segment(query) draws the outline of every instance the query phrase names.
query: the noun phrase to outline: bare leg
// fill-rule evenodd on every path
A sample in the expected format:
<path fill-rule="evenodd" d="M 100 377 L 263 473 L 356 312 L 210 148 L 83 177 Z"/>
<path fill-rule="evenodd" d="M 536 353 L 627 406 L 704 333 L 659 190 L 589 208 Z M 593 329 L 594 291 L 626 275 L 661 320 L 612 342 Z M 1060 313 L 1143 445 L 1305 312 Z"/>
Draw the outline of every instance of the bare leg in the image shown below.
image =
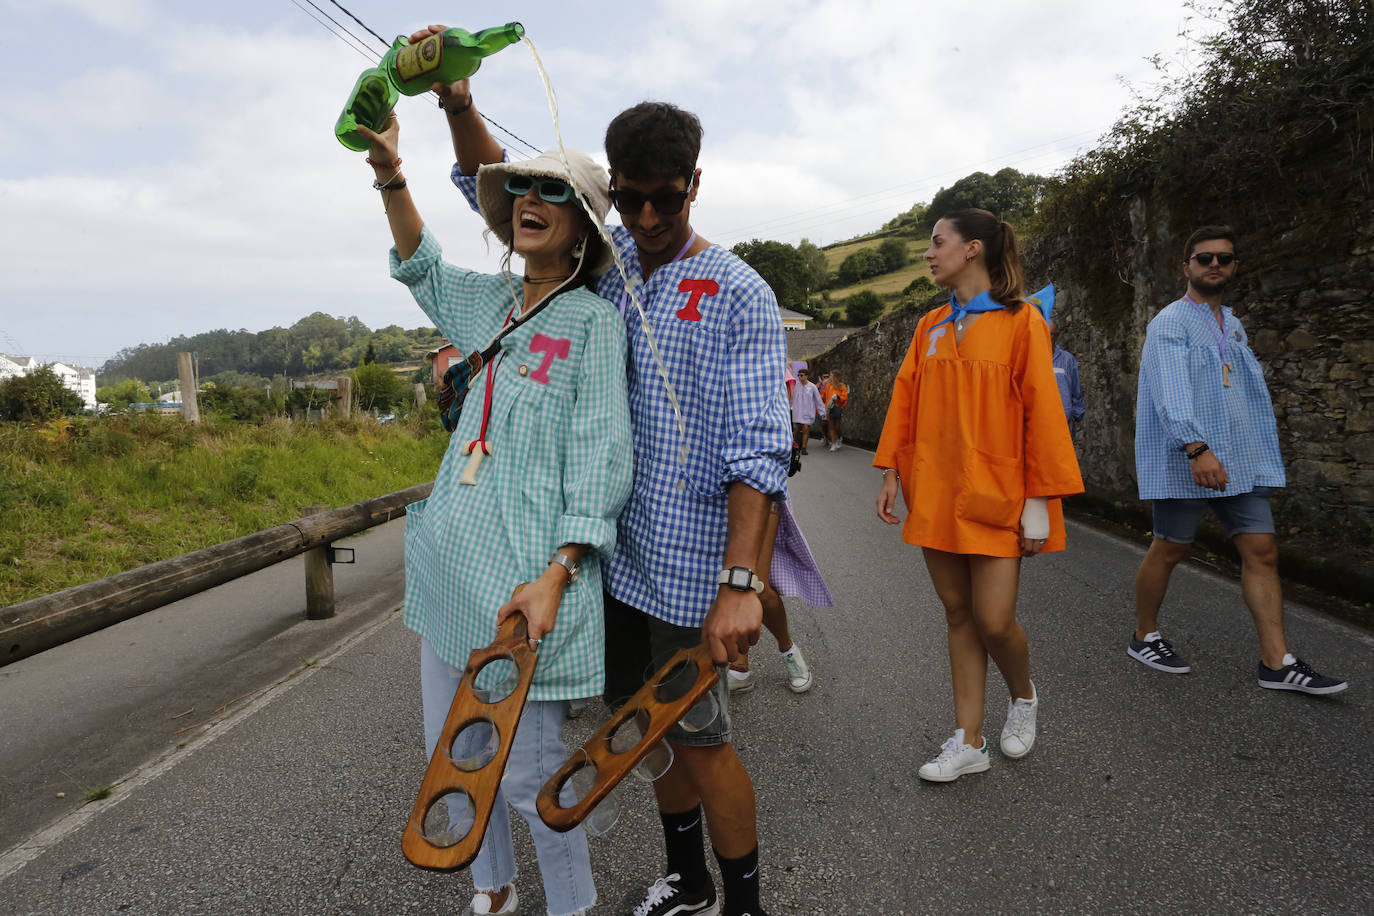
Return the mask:
<path fill-rule="evenodd" d="M 969 556 L 968 561 L 971 575 L 973 616 L 984 648 L 999 669 L 1013 698 L 1031 699 L 1033 694 L 1026 633 L 1015 617 L 1021 558 Z"/>
<path fill-rule="evenodd" d="M 969 557 L 923 547 L 923 555 L 934 586 L 945 608 L 948 646 L 957 727 L 963 729 L 965 742 L 975 747 L 981 747 L 987 665 L 987 656 L 972 611 L 973 593 Z"/>
<path fill-rule="evenodd" d="M 737 858 L 752 852 L 757 845 L 756 813 L 754 791 L 748 774 L 731 744 L 710 747 L 673 746 L 675 763 L 653 786 L 660 810 L 671 814 L 691 811 L 699 803 L 703 805 L 712 846 L 719 854 L 727 858 Z"/>
<path fill-rule="evenodd" d="M 775 638 L 780 652 L 785 652 L 792 648 L 793 642 L 790 633 L 785 607 L 780 595 L 770 584 L 765 589 L 760 597 L 763 611 L 763 624 Z"/>
<path fill-rule="evenodd" d="M 1158 617 L 1174 567 L 1188 555 L 1192 544 L 1180 544 L 1155 537 L 1138 571 L 1135 581 L 1136 611 L 1136 640 L 1143 640 L 1146 635 L 1158 630 Z"/>
<path fill-rule="evenodd" d="M 1255 623 L 1263 664 L 1272 669 L 1282 668 L 1282 661 L 1287 652 L 1283 620 L 1283 595 L 1277 567 L 1278 553 L 1276 537 L 1272 534 L 1237 534 L 1233 540 L 1242 560 L 1241 581 L 1243 597 Z"/>
<path fill-rule="evenodd" d="M 760 597 L 763 613 L 763 624 L 777 640 L 780 651 L 787 651 L 792 645 L 785 609 L 780 596 L 771 586 L 770 577 L 771 564 L 780 520 L 780 511 L 778 503 L 773 503 L 766 524 L 760 555 L 755 567 L 755 574 L 765 582 L 765 588 Z M 748 653 L 741 653 L 729 666 L 738 671 L 749 671 Z"/>

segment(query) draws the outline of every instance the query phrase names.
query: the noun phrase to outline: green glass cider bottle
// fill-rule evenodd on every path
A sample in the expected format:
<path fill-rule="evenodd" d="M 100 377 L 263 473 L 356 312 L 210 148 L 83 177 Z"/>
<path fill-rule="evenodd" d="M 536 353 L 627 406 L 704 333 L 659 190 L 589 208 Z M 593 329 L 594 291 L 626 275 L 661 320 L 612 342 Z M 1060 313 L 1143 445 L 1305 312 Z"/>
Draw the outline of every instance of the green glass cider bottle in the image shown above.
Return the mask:
<path fill-rule="evenodd" d="M 358 79 L 336 124 L 336 136 L 345 147 L 358 151 L 366 150 L 369 143 L 356 132 L 357 125 L 365 125 L 375 131 L 382 131 L 399 95 L 415 96 L 429 90 L 434 83 L 449 83 L 469 77 L 479 69 L 482 59 L 520 40 L 524 33 L 523 25 L 512 21 L 504 26 L 485 29 L 474 34 L 460 28 L 451 28 L 411 45 L 405 37 L 399 37 L 377 66 L 363 72 Z"/>

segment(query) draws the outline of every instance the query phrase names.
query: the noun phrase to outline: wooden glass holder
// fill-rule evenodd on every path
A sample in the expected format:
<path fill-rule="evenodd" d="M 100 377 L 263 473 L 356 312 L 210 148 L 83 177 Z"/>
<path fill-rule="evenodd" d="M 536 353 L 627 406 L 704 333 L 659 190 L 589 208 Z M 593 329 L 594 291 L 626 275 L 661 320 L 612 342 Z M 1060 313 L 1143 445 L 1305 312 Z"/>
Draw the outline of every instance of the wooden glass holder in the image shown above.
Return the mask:
<path fill-rule="evenodd" d="M 537 654 L 528 644 L 526 619 L 517 612 L 505 620 L 491 646 L 471 653 L 402 837 L 402 849 L 407 859 L 419 868 L 450 872 L 468 866 L 480 850 L 537 663 Z M 464 793 L 473 805 L 473 824 L 464 836 L 452 845 L 436 843 L 424 833 L 424 823 L 430 808 L 455 790 Z M 475 770 L 463 770 L 452 760 L 451 751 L 456 737 L 467 727 L 489 723 L 496 730 L 500 745 L 493 759 Z M 519 671 L 518 685 L 507 697 L 494 702 L 484 702 L 474 692 L 476 677 L 486 665 L 502 659 L 511 659 Z"/>
<path fill-rule="evenodd" d="M 569 759 L 542 787 L 537 798 L 537 810 L 544 823 L 555 831 L 565 832 L 577 826 L 664 737 L 672 726 L 705 696 L 719 679 L 707 647 L 699 645 L 691 649 L 681 649 L 583 745 L 580 754 L 576 750 Z M 589 764 L 596 767 L 596 780 L 583 798 L 569 808 L 561 804 L 559 796 L 566 784 L 580 768 Z M 696 666 L 696 678 L 687 691 L 675 700 L 663 700 L 659 686 L 681 666 Z M 612 738 L 618 729 L 637 718 L 644 724 L 640 741 L 620 753 L 612 749 Z"/>

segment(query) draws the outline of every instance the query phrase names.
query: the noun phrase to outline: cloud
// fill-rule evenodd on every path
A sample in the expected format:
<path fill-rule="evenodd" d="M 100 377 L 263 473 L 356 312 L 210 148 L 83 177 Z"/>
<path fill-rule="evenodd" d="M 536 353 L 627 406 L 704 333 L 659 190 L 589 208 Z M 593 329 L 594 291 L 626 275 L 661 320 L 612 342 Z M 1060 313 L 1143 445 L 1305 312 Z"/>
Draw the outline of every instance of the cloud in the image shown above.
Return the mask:
<path fill-rule="evenodd" d="M 220 327 L 259 329 L 290 324 L 312 311 L 358 316 L 371 327 L 428 323 L 405 289 L 387 277 L 388 232 L 370 169 L 331 137 L 333 122 L 366 59 L 287 4 L 257 0 L 226 6 L 132 1 L 60 0 L 55 15 L 74 27 L 59 35 L 60 60 L 41 48 L 18 48 L 6 64 L 10 103 L 0 129 L 0 201 L 5 210 L 0 262 L 7 288 L 0 332 L 37 352 L 108 356 L 122 347 Z M 599 20 L 566 3 L 531 3 L 519 12 L 557 90 L 565 144 L 599 155 L 605 126 L 619 110 L 647 96 L 671 100 L 699 113 L 706 127 L 703 188 L 692 222 L 707 238 L 727 244 L 753 237 L 830 242 L 870 229 L 974 169 L 1048 170 L 1109 126 L 1128 96 L 1115 76 L 1148 73 L 1140 58 L 1170 48 L 1181 17 L 1177 8 L 1151 0 L 1108 5 L 1086 0 L 986 1 L 975 21 L 966 7 L 879 0 L 738 3 L 733 0 L 602 5 Z M 494 270 L 500 256 L 482 237 L 482 224 L 446 180 L 452 154 L 444 120 L 425 97 L 400 102 L 404 172 L 424 218 L 454 263 Z M 479 109 L 536 147 L 552 146 L 554 135 L 542 86 L 522 46 L 486 60 L 473 85 Z M 384 10 L 354 9 L 385 36 L 435 15 L 417 0 L 397 0 Z M 19 28 L 51 30 L 53 10 L 11 0 L 3 8 Z M 491 0 L 463 6 L 466 28 L 502 23 L 512 15 L 508 4 Z M 529 155 L 517 140 L 498 136 L 518 156 Z"/>

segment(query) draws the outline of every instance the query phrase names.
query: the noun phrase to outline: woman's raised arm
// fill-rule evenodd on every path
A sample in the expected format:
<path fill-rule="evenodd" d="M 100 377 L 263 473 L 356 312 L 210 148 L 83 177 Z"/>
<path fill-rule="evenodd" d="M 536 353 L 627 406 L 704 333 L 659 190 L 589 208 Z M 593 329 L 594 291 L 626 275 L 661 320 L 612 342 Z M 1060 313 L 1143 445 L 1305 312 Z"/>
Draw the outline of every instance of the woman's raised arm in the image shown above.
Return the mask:
<path fill-rule="evenodd" d="M 371 143 L 366 162 L 373 167 L 375 178 L 374 187 L 380 192 L 399 258 L 403 261 L 409 259 L 419 247 L 423 222 L 406 187 L 405 178 L 400 169 L 401 161 L 397 151 L 399 129 L 397 116 L 393 110 L 382 133 L 376 133 L 359 124 L 358 132 Z"/>

